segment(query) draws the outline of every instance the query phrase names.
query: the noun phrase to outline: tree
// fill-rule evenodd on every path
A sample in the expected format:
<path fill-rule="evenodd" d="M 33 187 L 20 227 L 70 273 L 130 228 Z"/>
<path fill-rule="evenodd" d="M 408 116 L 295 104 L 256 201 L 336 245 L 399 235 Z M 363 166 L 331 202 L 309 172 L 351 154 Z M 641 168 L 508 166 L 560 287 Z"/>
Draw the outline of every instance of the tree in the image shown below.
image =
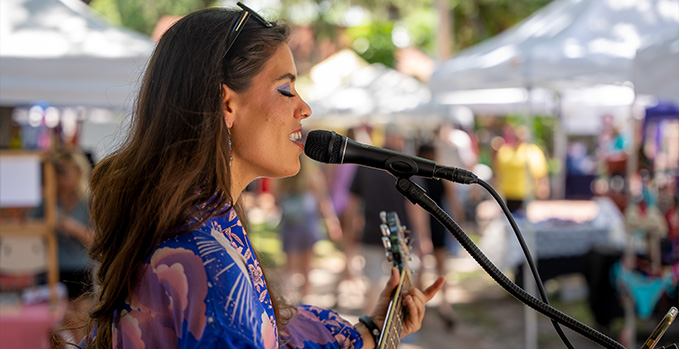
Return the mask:
<path fill-rule="evenodd" d="M 454 50 L 458 51 L 498 34 L 512 26 L 546 5 L 553 0 L 524 0 L 520 1 L 512 0 L 449 0 L 451 10 L 454 17 L 454 41 L 455 43 Z"/>
<path fill-rule="evenodd" d="M 392 40 L 392 36 L 393 22 L 387 21 L 373 21 L 354 27 L 348 28 L 346 32 L 353 42 L 353 49 L 363 58 L 372 63 L 381 63 L 391 67 L 395 66 L 395 61 L 394 52 L 396 48 Z"/>
<path fill-rule="evenodd" d="M 453 18 L 453 33 L 454 51 L 459 51 L 502 32 L 551 2 L 551 0 L 444 0 L 448 5 L 449 10 Z M 428 39 L 420 38 L 416 44 L 424 43 L 426 48 L 433 49 L 431 45 L 436 32 L 441 29 L 437 19 L 430 16 L 437 11 L 434 0 L 412 0 L 408 1 L 400 0 L 395 1 L 381 0 L 353 1 L 357 5 L 362 6 L 372 14 L 375 20 L 404 21 L 408 29 L 419 24 L 418 28 L 423 28 L 422 24 L 428 23 Z"/>
<path fill-rule="evenodd" d="M 442 36 L 449 39 L 454 53 L 500 33 L 552 1 L 550 0 L 349 0 L 340 1 L 318 0 L 281 0 L 277 8 L 266 13 L 276 12 L 276 18 L 287 18 L 292 25 L 307 25 L 314 28 L 314 41 L 329 40 L 339 43 L 342 39 L 341 31 L 349 38 L 350 44 L 359 54 L 370 62 L 380 62 L 392 67 L 395 63 L 394 52 L 398 46 L 394 43 L 395 33 L 408 34 L 399 36 L 410 46 L 417 48 L 432 56 L 436 54 L 436 38 L 438 30 L 449 30 L 451 34 Z M 150 35 L 159 19 L 164 15 L 180 15 L 217 4 L 219 0 L 92 0 L 91 6 L 113 23 Z M 453 27 L 448 29 L 439 25 L 439 14 L 436 4 L 447 6 Z"/>
<path fill-rule="evenodd" d="M 451 34 L 442 36 L 451 41 L 452 51 L 457 52 L 502 32 L 530 15 L 550 2 L 552 0 L 448 0 L 438 1 L 448 5 L 449 16 L 452 20 L 452 28 L 440 25 L 441 20 L 434 0 L 399 0 L 395 1 L 379 0 L 351 1 L 353 5 L 363 7 L 370 15 L 365 21 L 357 26 L 348 28 L 346 32 L 353 44 L 354 49 L 364 58 L 371 62 L 380 62 L 393 67 L 395 46 L 392 39 L 394 29 L 405 28 L 409 36 L 410 46 L 420 49 L 434 57 L 437 49 L 435 39 L 439 30 L 449 30 Z"/>
<path fill-rule="evenodd" d="M 152 1 L 136 0 L 92 0 L 90 4 L 93 9 L 101 14 L 108 19 L 111 23 L 125 27 L 145 34 L 150 35 L 161 17 L 165 15 L 183 15 L 196 10 L 213 6 L 217 0 L 156 0 Z"/>

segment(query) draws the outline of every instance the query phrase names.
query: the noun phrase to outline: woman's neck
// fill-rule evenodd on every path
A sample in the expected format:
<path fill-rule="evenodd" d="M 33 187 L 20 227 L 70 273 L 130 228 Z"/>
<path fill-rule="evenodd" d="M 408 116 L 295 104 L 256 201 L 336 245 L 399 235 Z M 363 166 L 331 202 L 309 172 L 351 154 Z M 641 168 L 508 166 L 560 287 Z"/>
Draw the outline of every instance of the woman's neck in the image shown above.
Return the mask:
<path fill-rule="evenodd" d="M 248 184 L 257 178 L 253 173 L 249 173 L 239 166 L 237 161 L 233 161 L 231 168 L 231 194 L 234 201 L 238 201 L 241 194 Z"/>
<path fill-rule="evenodd" d="M 232 179 L 231 188 L 231 193 L 233 201 L 237 203 L 242 192 L 245 188 L 247 184 L 244 185 L 240 183 L 236 183 L 236 181 Z"/>

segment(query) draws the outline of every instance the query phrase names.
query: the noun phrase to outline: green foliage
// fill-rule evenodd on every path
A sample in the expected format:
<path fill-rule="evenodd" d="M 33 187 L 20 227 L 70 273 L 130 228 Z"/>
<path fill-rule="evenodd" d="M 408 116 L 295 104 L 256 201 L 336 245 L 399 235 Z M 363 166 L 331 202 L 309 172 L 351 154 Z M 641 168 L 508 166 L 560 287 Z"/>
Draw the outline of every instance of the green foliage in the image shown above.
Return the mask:
<path fill-rule="evenodd" d="M 391 67 L 395 67 L 395 58 L 394 56 L 395 46 L 392 41 L 392 36 L 393 22 L 389 21 L 374 21 L 346 29 L 346 33 L 353 43 L 353 47 L 359 55 L 371 63 L 381 63 Z"/>
<path fill-rule="evenodd" d="M 510 0 L 449 0 L 450 7 L 453 12 L 454 20 L 455 50 L 461 50 L 486 39 L 496 35 L 514 25 L 527 17 L 539 9 L 551 2 L 553 0 L 524 0 L 520 1 Z"/>
<path fill-rule="evenodd" d="M 212 6 L 217 2 L 214 0 L 156 0 L 152 1 L 134 0 L 93 0 L 90 5 L 93 9 L 101 14 L 108 19 L 111 23 L 125 27 L 145 34 L 150 35 L 161 17 L 165 15 L 183 15 L 196 10 Z"/>
<path fill-rule="evenodd" d="M 90 5 L 95 12 L 97 12 L 106 18 L 109 23 L 119 26 L 124 26 L 122 21 L 120 12 L 118 10 L 118 3 L 114 0 L 95 0 L 90 3 Z"/>
<path fill-rule="evenodd" d="M 526 124 L 532 132 L 532 141 L 539 146 L 549 154 L 553 154 L 554 135 L 554 131 L 556 124 L 556 118 L 548 116 L 539 116 L 527 117 L 524 115 L 519 115 L 513 114 L 507 116 L 506 122 L 510 125 L 519 125 Z"/>
<path fill-rule="evenodd" d="M 439 14 L 436 9 L 436 2 L 443 1 L 448 5 L 453 24 L 452 30 L 454 46 L 452 51 L 456 52 L 500 33 L 552 1 L 549 0 L 346 0 L 340 1 L 318 0 L 282 0 L 276 10 L 279 14 L 274 17 L 290 19 L 291 24 L 313 25 L 315 40 L 329 39 L 338 43 L 343 39 L 338 34 L 343 27 L 347 11 L 356 6 L 363 8 L 368 14 L 363 24 L 345 29 L 352 46 L 359 54 L 370 62 L 379 62 L 391 67 L 395 65 L 394 52 L 396 47 L 392 41 L 392 30 L 396 27 L 406 28 L 410 39 L 411 46 L 419 49 L 433 56 L 436 50 L 436 30 L 446 30 L 439 27 Z M 93 0 L 91 6 L 113 23 L 150 35 L 159 19 L 164 15 L 182 15 L 195 10 L 215 5 L 218 0 Z"/>
<path fill-rule="evenodd" d="M 314 29 L 314 35 L 317 40 L 325 38 L 336 39 L 337 35 L 337 28 L 342 25 L 343 19 L 346 12 L 349 8 L 348 3 L 342 2 L 333 3 L 325 0 L 290 0 L 281 2 L 278 17 L 285 19 L 296 25 L 311 25 Z"/>
<path fill-rule="evenodd" d="M 422 50 L 423 51 L 432 54 L 436 51 L 435 32 L 437 27 L 438 15 L 433 7 L 419 7 L 421 8 L 416 8 L 406 14 L 403 18 L 403 22 L 409 33 L 411 38 L 411 45 Z"/>
<path fill-rule="evenodd" d="M 434 55 L 436 50 L 436 30 L 446 30 L 438 26 L 439 14 L 436 10 L 435 1 L 431 0 L 407 1 L 366 0 L 353 2 L 369 11 L 372 18 L 370 23 L 365 23 L 357 27 L 348 28 L 347 33 L 356 51 L 369 62 L 381 62 L 392 67 L 393 55 L 386 51 L 396 49 L 391 40 L 390 30 L 394 28 L 394 23 L 407 29 L 410 36 L 411 46 L 419 49 L 430 55 Z M 498 34 L 519 22 L 550 2 L 552 0 L 526 0 L 522 1 L 502 0 L 447 0 L 453 24 L 452 32 L 454 53 Z"/>
<path fill-rule="evenodd" d="M 256 224 L 250 223 L 248 224 L 249 230 L 248 234 L 250 238 L 251 243 L 257 252 L 260 263 L 265 266 L 273 268 L 279 268 L 285 265 L 285 255 L 283 254 L 281 241 L 277 231 L 277 227 L 267 222 Z"/>

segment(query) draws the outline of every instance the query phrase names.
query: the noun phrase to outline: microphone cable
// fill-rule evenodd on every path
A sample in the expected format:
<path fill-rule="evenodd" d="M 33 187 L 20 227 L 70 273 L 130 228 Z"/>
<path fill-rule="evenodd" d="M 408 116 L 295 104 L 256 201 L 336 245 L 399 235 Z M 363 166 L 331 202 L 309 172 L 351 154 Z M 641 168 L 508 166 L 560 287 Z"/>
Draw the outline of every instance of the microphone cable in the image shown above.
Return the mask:
<path fill-rule="evenodd" d="M 505 276 L 485 255 L 464 232 L 455 221 L 432 200 L 428 197 L 423 189 L 406 178 L 397 178 L 396 186 L 398 190 L 412 202 L 422 207 L 438 220 L 460 243 L 463 247 L 492 278 L 513 296 L 523 303 L 553 320 L 562 324 L 591 340 L 607 348 L 618 349 L 626 349 L 621 344 L 600 332 L 575 319 L 533 296 L 521 288 Z M 484 188 L 492 188 L 486 183 L 479 179 L 479 183 L 485 183 Z M 539 275 L 534 270 L 534 275 L 539 282 Z M 565 345 L 573 346 L 566 340 Z M 528 260 L 529 265 L 532 260 Z"/>
<path fill-rule="evenodd" d="M 345 156 L 348 151 L 350 156 L 347 162 L 375 168 L 387 171 L 400 180 L 414 175 L 444 179 L 463 184 L 477 183 L 486 189 L 502 208 L 505 215 L 509 221 L 523 251 L 543 302 L 548 305 L 548 299 L 534 261 L 515 221 L 504 202 L 492 187 L 472 173 L 462 169 L 444 166 L 439 166 L 433 161 L 410 156 L 393 151 L 370 146 L 351 141 L 344 136 L 339 135 L 334 132 L 322 130 L 315 130 L 308 133 L 304 151 L 306 155 L 315 160 L 326 163 L 345 163 Z M 557 322 L 552 319 L 552 323 L 560 338 L 569 349 L 573 349 L 573 347 Z M 451 229 L 447 229 L 452 233 Z"/>
<path fill-rule="evenodd" d="M 506 204 L 492 186 L 480 179 L 478 179 L 477 184 L 486 189 L 502 209 L 505 216 L 509 222 L 516 237 L 520 245 L 532 273 L 541 298 L 544 303 L 548 305 L 550 304 L 542 281 L 533 258 L 520 230 Z M 552 319 L 551 321 L 557 333 L 568 349 L 574 349 L 574 348 L 566 336 L 558 322 Z"/>

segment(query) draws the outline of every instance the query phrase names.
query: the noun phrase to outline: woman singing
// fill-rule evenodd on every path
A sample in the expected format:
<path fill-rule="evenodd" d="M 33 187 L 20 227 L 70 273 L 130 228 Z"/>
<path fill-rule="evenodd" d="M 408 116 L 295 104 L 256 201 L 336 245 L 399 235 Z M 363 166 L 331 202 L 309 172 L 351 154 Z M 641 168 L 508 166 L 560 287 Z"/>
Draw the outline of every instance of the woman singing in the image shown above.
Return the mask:
<path fill-rule="evenodd" d="M 296 175 L 300 167 L 302 122 L 312 111 L 295 90 L 296 68 L 288 43 L 288 26 L 268 22 L 242 4 L 239 10 L 213 8 L 188 14 L 167 30 L 159 42 L 149 62 L 138 98 L 129 136 L 122 146 L 94 168 L 91 184 L 91 211 L 96 235 L 90 253 L 98 263 L 96 304 L 90 315 L 90 335 L 83 345 L 88 348 L 213 348 L 278 348 L 282 346 L 313 348 L 373 348 L 376 342 L 368 327 L 382 326 L 391 292 L 399 280 L 395 269 L 379 304 L 369 316 L 353 326 L 332 311 L 304 305 L 295 307 L 288 305 L 270 288 L 249 238 L 239 198 L 245 187 L 257 177 L 279 178 Z M 419 329 L 424 315 L 425 304 L 440 288 L 444 280 L 440 279 L 426 290 L 412 289 L 403 298 L 409 312 L 403 331 L 404 336 Z"/>

